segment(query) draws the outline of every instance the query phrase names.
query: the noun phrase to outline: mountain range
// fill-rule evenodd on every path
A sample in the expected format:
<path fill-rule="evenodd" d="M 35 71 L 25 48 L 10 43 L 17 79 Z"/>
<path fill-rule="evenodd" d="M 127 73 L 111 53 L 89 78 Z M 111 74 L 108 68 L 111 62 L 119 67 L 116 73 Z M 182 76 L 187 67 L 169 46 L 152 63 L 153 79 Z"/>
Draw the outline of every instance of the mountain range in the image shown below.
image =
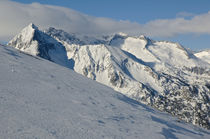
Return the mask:
<path fill-rule="evenodd" d="M 109 87 L 105 86 L 85 77 L 80 75 L 69 69 L 44 59 L 37 56 L 32 56 L 21 52 L 11 47 L 0 45 L 0 120 L 0 138 L 4 139 L 87 139 L 137 139 L 141 138 L 160 139 L 171 138 L 198 139 L 209 139 L 210 135 L 209 131 L 181 121 L 174 117 L 172 117 L 168 114 L 156 110 L 131 99 L 120 93 L 118 93 Z"/>
<path fill-rule="evenodd" d="M 51 28 L 44 30 L 40 30 L 34 24 L 30 24 L 25 28 L 8 43 L 8 45 L 33 56 L 38 56 L 65 67 L 91 79 L 110 87 L 132 99 L 162 111 L 167 112 L 175 116 L 184 121 L 189 122 L 195 125 L 210 129 L 210 102 L 210 62 L 209 60 L 210 52 L 206 51 L 195 53 L 177 43 L 165 41 L 155 41 L 145 36 L 132 36 L 122 33 L 104 36 L 87 36 L 68 33 L 62 30 Z"/>

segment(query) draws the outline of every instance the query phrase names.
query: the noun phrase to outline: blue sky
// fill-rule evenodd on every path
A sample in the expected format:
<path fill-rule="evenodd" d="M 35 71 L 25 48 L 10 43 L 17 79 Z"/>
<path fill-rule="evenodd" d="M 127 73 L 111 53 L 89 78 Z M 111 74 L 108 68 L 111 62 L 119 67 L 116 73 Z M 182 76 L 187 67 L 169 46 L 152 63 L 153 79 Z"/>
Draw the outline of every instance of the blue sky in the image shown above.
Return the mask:
<path fill-rule="evenodd" d="M 119 21 L 120 20 L 126 20 L 133 23 L 146 24 L 152 21 L 161 20 L 172 20 L 178 18 L 183 18 L 189 20 L 195 16 L 205 14 L 210 11 L 210 0 L 12 0 L 21 3 L 31 4 L 33 2 L 39 2 L 37 3 L 52 5 L 66 7 L 91 16 L 98 17 L 104 17 Z M 189 31 L 189 33 L 180 33 L 173 35 L 165 35 L 158 37 L 158 35 L 151 35 L 151 38 L 160 40 L 164 40 L 164 39 L 172 41 L 177 41 L 186 47 L 195 50 L 205 49 L 210 48 L 210 33 L 198 33 L 190 33 L 194 31 Z M 210 23 L 209 26 L 210 28 Z"/>
<path fill-rule="evenodd" d="M 44 4 L 57 5 L 67 7 L 81 12 L 89 15 L 101 17 L 107 17 L 119 20 L 126 20 L 135 21 L 140 23 L 144 23 L 154 19 L 175 18 L 177 14 L 181 12 L 185 12 L 195 14 L 199 14 L 208 12 L 210 9 L 210 0 L 12 0 L 18 2 L 27 3 L 38 2 Z"/>

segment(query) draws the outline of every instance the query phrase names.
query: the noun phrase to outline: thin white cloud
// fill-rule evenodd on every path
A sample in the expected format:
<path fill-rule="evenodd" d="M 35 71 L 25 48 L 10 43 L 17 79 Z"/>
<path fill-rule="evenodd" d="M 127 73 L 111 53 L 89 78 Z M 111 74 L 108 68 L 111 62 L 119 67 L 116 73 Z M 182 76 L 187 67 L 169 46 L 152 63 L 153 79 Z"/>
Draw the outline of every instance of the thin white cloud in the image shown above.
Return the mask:
<path fill-rule="evenodd" d="M 187 12 L 180 12 L 176 14 L 176 17 L 181 18 L 187 17 L 191 17 L 195 16 L 195 14 Z"/>
<path fill-rule="evenodd" d="M 32 22 L 34 23 L 42 29 L 47 28 L 51 26 L 57 28 L 63 29 L 68 32 L 71 32 L 85 34 L 108 34 L 118 32 L 124 32 L 130 34 L 138 35 L 142 34 L 153 37 L 168 37 L 173 36 L 179 34 L 191 33 L 196 34 L 210 34 L 210 12 L 203 14 L 199 15 L 195 15 L 190 19 L 186 19 L 183 17 L 179 17 L 172 19 L 166 19 L 154 20 L 149 22 L 145 24 L 141 24 L 133 22 L 127 21 L 117 21 L 112 19 L 106 18 L 101 18 L 95 17 L 80 13 L 71 9 L 55 6 L 39 4 L 40 3 L 24 4 L 7 0 L 1 0 L 0 3 L 0 40 L 8 40 L 19 32 L 25 26 Z"/>
<path fill-rule="evenodd" d="M 194 16 L 190 19 L 180 18 L 171 19 L 159 20 L 155 20 L 148 23 L 144 25 L 145 32 L 150 35 L 153 36 L 164 36 L 168 37 L 173 36 L 179 34 L 185 34 L 189 33 L 196 34 L 210 34 L 210 12 L 207 13 Z"/>

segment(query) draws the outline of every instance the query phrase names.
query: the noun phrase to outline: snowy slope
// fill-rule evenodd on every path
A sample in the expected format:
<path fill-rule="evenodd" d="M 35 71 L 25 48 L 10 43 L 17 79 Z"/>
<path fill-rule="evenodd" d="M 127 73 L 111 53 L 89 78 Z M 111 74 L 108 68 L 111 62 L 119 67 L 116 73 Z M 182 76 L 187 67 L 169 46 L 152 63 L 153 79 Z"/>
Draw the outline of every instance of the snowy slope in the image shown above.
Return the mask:
<path fill-rule="evenodd" d="M 47 48 L 52 45 L 50 40 L 54 40 L 53 46 L 65 49 L 64 53 L 57 53 L 57 49 L 54 53 L 61 57 L 65 56 L 69 60 L 61 60 L 66 62 L 61 62 L 66 67 L 70 68 L 79 73 L 87 77 L 113 88 L 113 89 L 122 93 L 131 98 L 156 108 L 162 111 L 165 111 L 177 116 L 181 119 L 206 128 L 210 129 L 210 124 L 209 113 L 210 105 L 209 101 L 210 97 L 210 65 L 195 56 L 179 44 L 165 41 L 154 41 L 144 36 L 131 36 L 121 33 L 108 36 L 97 37 L 87 36 L 79 36 L 75 34 L 70 34 L 54 28 L 50 28 L 42 32 L 37 27 L 33 27 L 31 23 L 26 29 L 29 30 L 27 35 L 25 29 L 12 40 L 8 44 L 27 53 L 26 48 L 34 47 L 32 42 L 38 42 L 37 45 L 38 49 Z M 43 55 L 35 54 L 36 55 L 49 60 L 48 57 L 55 57 L 46 51 Z M 29 35 L 32 31 L 30 30 L 35 30 L 35 32 L 39 32 L 39 38 L 34 35 Z M 29 38 L 33 38 L 32 41 L 26 41 L 18 38 Z"/>
<path fill-rule="evenodd" d="M 132 54 L 138 58 L 146 62 L 152 62 L 156 64 L 163 63 L 178 67 L 181 66 L 196 66 L 198 63 L 198 61 L 193 54 L 177 43 L 175 43 L 164 41 L 154 41 L 142 35 L 137 37 L 133 36 L 124 35 L 116 34 L 111 40 L 109 44 L 109 45 L 114 46 L 120 47 L 123 50 L 128 52 Z"/>
<path fill-rule="evenodd" d="M 210 50 L 206 50 L 204 51 L 200 51 L 202 52 L 195 53 L 195 57 L 196 56 L 201 59 L 209 63 L 210 65 Z"/>
<path fill-rule="evenodd" d="M 107 87 L 81 76 L 70 70 L 38 57 L 33 57 L 19 52 L 9 47 L 0 46 L 0 112 L 0 135 L 1 139 L 16 138 L 39 138 L 53 139 L 76 138 L 89 138 L 93 139 L 104 138 L 113 138 L 117 139 L 128 138 L 138 138 L 163 139 L 167 138 L 202 139 L 202 138 L 206 139 L 210 138 L 210 132 L 205 130 L 185 123 L 179 122 L 175 119 L 164 113 L 159 112 L 128 98 L 122 94 L 118 93 Z"/>

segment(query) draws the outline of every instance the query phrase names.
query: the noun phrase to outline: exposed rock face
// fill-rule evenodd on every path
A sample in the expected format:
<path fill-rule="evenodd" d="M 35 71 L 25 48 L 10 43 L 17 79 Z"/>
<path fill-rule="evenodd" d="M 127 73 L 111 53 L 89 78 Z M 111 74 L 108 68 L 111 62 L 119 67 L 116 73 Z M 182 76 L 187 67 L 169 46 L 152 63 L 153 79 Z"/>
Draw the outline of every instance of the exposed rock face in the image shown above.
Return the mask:
<path fill-rule="evenodd" d="M 151 40 L 144 36 L 136 37 L 132 37 L 122 33 L 111 36 L 101 37 L 101 39 L 90 37 L 82 37 L 75 34 L 69 34 L 61 30 L 58 30 L 51 28 L 43 32 L 38 30 L 38 28 L 33 25 L 29 25 L 29 29 L 25 29 L 10 42 L 9 45 L 26 52 L 47 59 L 64 66 L 69 67 L 78 73 L 111 87 L 116 90 L 136 100 L 176 116 L 185 121 L 210 129 L 210 111 L 209 113 L 210 105 L 209 101 L 210 95 L 210 74 L 210 65 L 195 56 L 189 51 L 177 43 L 173 43 L 164 41 L 159 42 Z"/>

